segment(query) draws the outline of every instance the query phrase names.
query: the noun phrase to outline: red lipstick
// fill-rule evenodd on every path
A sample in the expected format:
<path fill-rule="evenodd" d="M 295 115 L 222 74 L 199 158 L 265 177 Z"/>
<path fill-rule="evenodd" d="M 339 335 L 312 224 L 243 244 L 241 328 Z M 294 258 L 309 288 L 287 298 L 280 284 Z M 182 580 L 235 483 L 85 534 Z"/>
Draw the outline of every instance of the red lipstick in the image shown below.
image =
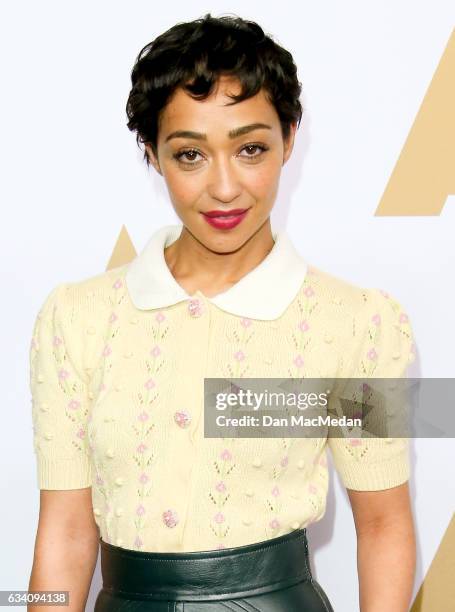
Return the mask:
<path fill-rule="evenodd" d="M 245 217 L 249 209 L 234 209 L 229 211 L 217 210 L 212 210 L 205 213 L 202 213 L 206 221 L 212 226 L 218 229 L 231 229 L 239 224 Z"/>

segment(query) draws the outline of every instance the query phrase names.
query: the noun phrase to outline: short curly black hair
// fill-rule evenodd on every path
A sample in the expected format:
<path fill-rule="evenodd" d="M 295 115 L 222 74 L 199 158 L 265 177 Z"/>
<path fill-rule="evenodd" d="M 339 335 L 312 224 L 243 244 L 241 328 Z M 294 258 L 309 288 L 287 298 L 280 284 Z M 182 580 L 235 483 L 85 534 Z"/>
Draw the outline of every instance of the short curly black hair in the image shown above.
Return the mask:
<path fill-rule="evenodd" d="M 297 69 L 291 53 L 275 42 L 257 23 L 235 16 L 225 15 L 215 18 L 209 12 L 204 17 L 188 22 L 178 23 L 157 37 L 139 52 L 131 73 L 132 85 L 126 107 L 128 129 L 136 132 L 137 145 L 148 144 L 156 155 L 159 120 L 160 113 L 175 90 L 180 86 L 195 99 L 204 99 L 209 96 L 220 75 L 235 76 L 243 88 L 237 96 L 231 95 L 234 104 L 255 95 L 263 87 L 278 114 L 281 124 L 283 140 L 289 136 L 291 124 L 300 124 L 303 110 L 300 100 L 301 84 L 297 77 Z M 148 154 L 144 150 L 144 159 L 149 164 Z"/>

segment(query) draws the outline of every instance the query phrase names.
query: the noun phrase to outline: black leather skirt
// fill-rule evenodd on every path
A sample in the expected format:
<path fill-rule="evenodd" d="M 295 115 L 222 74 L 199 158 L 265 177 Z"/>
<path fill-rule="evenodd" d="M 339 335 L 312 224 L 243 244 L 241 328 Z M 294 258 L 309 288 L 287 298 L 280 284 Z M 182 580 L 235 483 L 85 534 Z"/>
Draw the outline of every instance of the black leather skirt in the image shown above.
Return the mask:
<path fill-rule="evenodd" d="M 312 575 L 309 559 L 306 529 L 302 528 L 285 535 L 264 541 L 237 547 L 205 551 L 175 552 L 145 552 L 126 549 L 106 543 L 100 537 L 101 555 L 101 569 L 103 585 L 97 597 L 94 612 L 227 612 L 334 612 L 325 592 Z"/>

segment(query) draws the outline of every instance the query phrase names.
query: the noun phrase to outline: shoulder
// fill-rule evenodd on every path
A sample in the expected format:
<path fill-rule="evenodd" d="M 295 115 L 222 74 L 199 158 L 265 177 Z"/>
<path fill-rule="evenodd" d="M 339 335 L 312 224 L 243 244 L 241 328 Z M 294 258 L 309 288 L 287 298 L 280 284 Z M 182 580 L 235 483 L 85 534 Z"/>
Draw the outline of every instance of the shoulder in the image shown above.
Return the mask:
<path fill-rule="evenodd" d="M 390 291 L 382 288 L 357 284 L 347 279 L 333 274 L 309 263 L 306 277 L 301 290 L 303 296 L 310 297 L 328 312 L 337 313 L 339 323 L 341 318 L 355 318 L 362 326 L 367 326 L 372 323 L 377 324 L 382 316 L 388 320 L 395 319 L 402 324 L 409 321 L 403 305 Z"/>
<path fill-rule="evenodd" d="M 128 263 L 80 280 L 62 281 L 50 289 L 42 302 L 38 317 L 53 316 L 63 320 L 77 321 L 80 317 L 88 317 L 92 319 L 103 316 L 104 312 L 116 305 L 125 292 L 125 285 L 124 276 Z"/>

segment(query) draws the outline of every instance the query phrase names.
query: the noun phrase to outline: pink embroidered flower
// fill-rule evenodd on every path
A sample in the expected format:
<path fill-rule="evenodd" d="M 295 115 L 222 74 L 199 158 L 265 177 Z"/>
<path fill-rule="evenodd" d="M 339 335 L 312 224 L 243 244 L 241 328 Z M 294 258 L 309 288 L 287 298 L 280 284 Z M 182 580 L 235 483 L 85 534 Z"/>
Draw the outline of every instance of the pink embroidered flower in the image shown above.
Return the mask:
<path fill-rule="evenodd" d="M 162 516 L 163 520 L 166 525 L 166 526 L 171 528 L 176 526 L 179 520 L 178 516 L 176 512 L 170 509 L 166 510 L 168 511 L 163 512 Z"/>
<path fill-rule="evenodd" d="M 143 505 L 141 504 L 137 507 L 136 512 L 136 514 L 139 516 L 143 516 L 145 513 L 145 509 Z"/>
<path fill-rule="evenodd" d="M 146 473 L 142 473 L 139 478 L 139 481 L 142 483 L 140 484 L 145 484 L 149 481 L 149 477 Z"/>
<path fill-rule="evenodd" d="M 286 467 L 288 464 L 288 456 L 284 456 L 281 460 L 281 462 L 280 462 L 282 467 Z"/>
<path fill-rule="evenodd" d="M 224 549 L 225 547 L 226 546 L 222 543 L 219 543 L 216 548 L 219 549 Z"/>
<path fill-rule="evenodd" d="M 162 312 L 158 312 L 160 313 L 157 313 L 156 317 L 155 317 L 157 322 L 159 322 L 159 323 L 165 320 L 166 317 L 165 316 Z"/>
<path fill-rule="evenodd" d="M 32 338 L 31 343 L 31 347 L 34 349 L 36 349 L 38 345 L 36 341 L 35 342 L 35 338 Z"/>
<path fill-rule="evenodd" d="M 60 380 L 64 380 L 68 378 L 70 374 L 69 373 L 67 370 L 63 369 L 59 369 L 58 373 L 58 377 Z"/>
<path fill-rule="evenodd" d="M 224 482 L 223 481 L 219 481 L 216 486 L 216 490 L 219 492 L 224 492 L 226 490 L 226 486 Z"/>
<path fill-rule="evenodd" d="M 53 341 L 53 345 L 56 346 L 60 346 L 58 345 L 62 344 L 62 339 L 60 337 L 56 336 L 54 336 Z"/>
<path fill-rule="evenodd" d="M 102 354 L 105 358 L 106 357 L 111 354 L 112 351 L 109 345 L 106 345 L 103 350 Z"/>
<path fill-rule="evenodd" d="M 104 480 L 98 475 L 97 474 L 96 480 L 96 484 L 100 486 L 104 485 Z"/>
<path fill-rule="evenodd" d="M 304 332 L 308 330 L 309 329 L 309 325 L 306 320 L 302 320 L 299 324 L 298 326 L 301 331 Z"/>
<path fill-rule="evenodd" d="M 220 455 L 222 459 L 226 461 L 232 459 L 232 455 L 229 449 L 224 449 Z"/>
<path fill-rule="evenodd" d="M 304 364 L 303 356 L 299 355 L 294 359 L 294 364 L 299 368 L 303 366 Z"/>
<path fill-rule="evenodd" d="M 117 279 L 113 285 L 113 288 L 118 289 L 122 287 L 123 285 L 121 279 Z"/>
<path fill-rule="evenodd" d="M 362 411 L 359 410 L 357 411 L 353 414 L 354 419 L 355 418 L 359 418 L 359 420 L 362 416 Z"/>
<path fill-rule="evenodd" d="M 155 381 L 151 378 L 147 380 L 144 386 L 149 390 L 155 387 Z"/>
<path fill-rule="evenodd" d="M 280 494 L 279 487 L 275 485 L 272 490 L 271 492 L 273 496 L 277 497 Z"/>
<path fill-rule="evenodd" d="M 104 382 L 100 384 L 99 390 L 102 391 L 106 389 L 106 386 Z"/>
<path fill-rule="evenodd" d="M 78 438 L 83 439 L 85 436 L 85 430 L 82 428 L 80 428 L 77 433 L 77 437 L 80 437 Z"/>
<path fill-rule="evenodd" d="M 304 291 L 305 296 L 310 297 L 314 295 L 314 291 L 311 286 L 308 286 Z"/>
<path fill-rule="evenodd" d="M 377 354 L 376 350 L 373 348 L 368 351 L 367 355 L 370 360 L 376 360 L 378 355 Z"/>
<path fill-rule="evenodd" d="M 202 313 L 202 305 L 199 299 L 195 298 L 194 299 L 190 299 L 188 302 L 188 310 L 192 316 L 200 316 Z"/>
<path fill-rule="evenodd" d="M 322 467 L 327 467 L 327 462 L 326 458 L 322 456 L 319 460 L 319 465 L 324 466 Z"/>
<path fill-rule="evenodd" d="M 137 548 L 141 548 L 143 546 L 143 542 L 141 538 L 138 535 L 135 539 L 134 544 Z"/>
<path fill-rule="evenodd" d="M 118 318 L 116 314 L 114 313 L 116 312 L 112 312 L 109 318 L 109 322 L 111 323 L 115 322 Z"/>
<path fill-rule="evenodd" d="M 214 518 L 215 522 L 219 524 L 223 523 L 225 521 L 225 517 L 223 513 L 219 512 L 214 516 Z"/>
<path fill-rule="evenodd" d="M 243 361 L 245 358 L 245 354 L 242 352 L 244 351 L 239 350 L 234 354 L 234 358 L 238 361 Z"/>
<path fill-rule="evenodd" d="M 175 422 L 181 427 L 184 428 L 188 427 L 191 422 L 191 415 L 185 410 L 182 410 L 175 412 L 174 417 Z"/>
<path fill-rule="evenodd" d="M 145 410 L 138 415 L 138 420 L 141 420 L 139 421 L 144 422 L 148 420 L 149 419 L 149 415 Z"/>
<path fill-rule="evenodd" d="M 379 313 L 376 313 L 372 318 L 373 323 L 375 323 L 375 325 L 379 325 L 381 322 L 381 318 Z"/>
<path fill-rule="evenodd" d="M 400 323 L 404 323 L 408 321 L 408 315 L 405 313 L 401 313 L 399 319 Z"/>
<path fill-rule="evenodd" d="M 144 443 L 140 443 L 137 448 L 137 452 L 142 454 L 143 453 L 147 450 L 148 447 Z"/>
<path fill-rule="evenodd" d="M 160 347 L 157 345 L 155 345 L 151 351 L 151 355 L 155 357 L 159 355 L 160 355 L 161 351 Z"/>
<path fill-rule="evenodd" d="M 349 439 L 349 444 L 352 446 L 359 446 L 363 443 L 362 442 L 359 438 L 353 438 Z"/>
<path fill-rule="evenodd" d="M 68 404 L 68 408 L 72 410 L 77 410 L 80 406 L 81 405 L 79 401 L 74 399 L 72 399 Z"/>
<path fill-rule="evenodd" d="M 252 323 L 251 319 L 247 318 L 242 318 L 241 321 L 241 325 L 246 328 L 250 326 Z"/>
<path fill-rule="evenodd" d="M 270 520 L 269 526 L 273 529 L 278 529 L 280 527 L 280 523 L 279 522 L 275 517 L 271 522 Z"/>
<path fill-rule="evenodd" d="M 380 293 L 385 297 L 387 298 L 389 297 L 389 293 L 384 290 L 380 289 L 379 288 Z"/>
<path fill-rule="evenodd" d="M 317 492 L 317 488 L 314 484 L 310 483 L 308 487 L 308 491 L 312 494 L 316 494 Z"/>
<path fill-rule="evenodd" d="M 370 387 L 368 383 L 363 383 L 362 386 L 362 391 L 365 392 L 366 392 L 370 391 Z"/>

